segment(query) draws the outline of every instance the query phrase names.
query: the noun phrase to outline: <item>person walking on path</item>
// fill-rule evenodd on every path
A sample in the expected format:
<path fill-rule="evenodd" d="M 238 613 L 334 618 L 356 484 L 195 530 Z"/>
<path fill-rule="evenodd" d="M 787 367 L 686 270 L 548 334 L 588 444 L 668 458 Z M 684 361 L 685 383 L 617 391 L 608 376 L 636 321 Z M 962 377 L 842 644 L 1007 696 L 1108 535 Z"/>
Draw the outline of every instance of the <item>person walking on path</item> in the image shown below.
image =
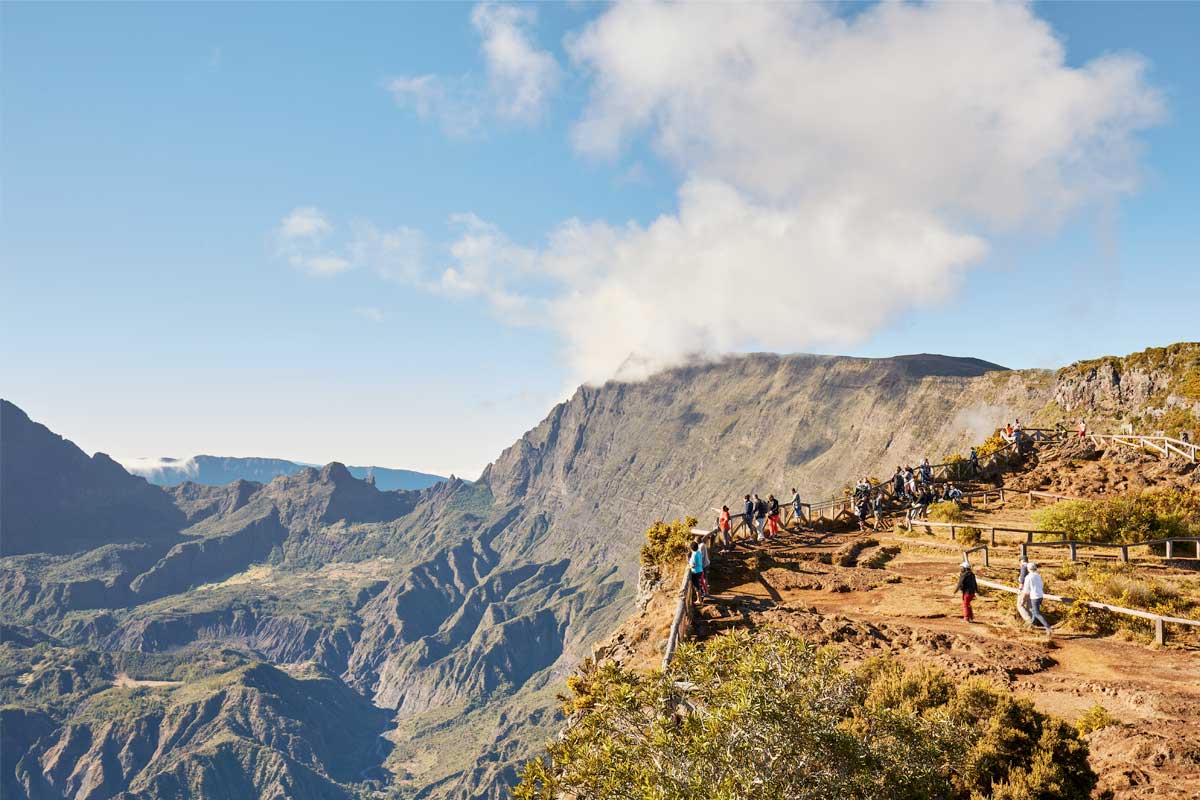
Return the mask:
<path fill-rule="evenodd" d="M 1026 576 L 1029 574 L 1028 565 L 1029 564 L 1027 556 L 1021 555 L 1019 565 L 1019 571 L 1017 583 L 1018 590 L 1017 603 L 1017 611 L 1022 620 L 1028 624 L 1032 624 L 1032 618 L 1029 613 L 1026 600 L 1023 589 Z"/>
<path fill-rule="evenodd" d="M 978 476 L 980 471 L 977 449 L 973 446 L 970 451 L 969 460 L 969 464 L 970 472 L 972 477 Z"/>
<path fill-rule="evenodd" d="M 932 482 L 932 468 L 929 462 L 928 458 L 924 458 L 920 466 L 920 474 L 922 483 L 928 484 Z"/>
<path fill-rule="evenodd" d="M 691 545 L 691 553 L 689 557 L 689 580 L 691 587 L 695 589 L 698 598 L 702 600 L 706 595 L 703 585 L 704 557 L 700 550 L 699 544 L 694 541 Z"/>
<path fill-rule="evenodd" d="M 718 528 L 721 534 L 724 548 L 727 549 L 733 546 L 730 534 L 731 526 L 731 517 L 728 505 L 723 505 L 718 520 Z"/>
<path fill-rule="evenodd" d="M 974 623 L 974 618 L 971 604 L 978 590 L 977 580 L 968 561 L 965 558 L 962 564 L 955 592 L 962 595 L 963 620 L 969 623 Z"/>
<path fill-rule="evenodd" d="M 773 494 L 769 494 L 767 504 L 767 523 L 769 535 L 773 538 L 778 535 L 779 531 L 780 513 L 780 504 Z"/>
<path fill-rule="evenodd" d="M 800 496 L 796 488 L 792 488 L 792 494 L 791 503 L 793 507 L 793 519 L 798 529 L 803 527 L 802 505 Z"/>
<path fill-rule="evenodd" d="M 1030 562 L 1028 566 L 1028 572 L 1022 585 L 1022 595 L 1028 600 L 1030 617 L 1029 625 L 1032 629 L 1034 622 L 1040 623 L 1044 628 L 1048 636 L 1052 635 L 1051 627 L 1040 611 L 1040 606 L 1044 596 L 1044 584 L 1037 564 Z M 1022 596 L 1018 596 L 1019 603 Z"/>
<path fill-rule="evenodd" d="M 892 478 L 893 486 L 893 496 L 898 499 L 904 494 L 905 484 L 904 476 L 900 466 L 897 466 L 894 474 Z"/>
<path fill-rule="evenodd" d="M 753 532 L 754 528 L 753 519 L 754 505 L 750 494 L 746 494 L 744 498 L 745 502 L 744 507 L 744 512 L 743 516 L 747 539 L 753 539 Z"/>
<path fill-rule="evenodd" d="M 707 573 L 710 567 L 711 562 L 708 545 L 706 539 L 702 539 L 699 546 L 699 550 L 702 555 L 702 561 L 703 571 L 701 574 L 700 582 L 705 596 L 709 595 L 709 585 L 707 579 Z"/>
<path fill-rule="evenodd" d="M 877 492 L 872 499 L 872 507 L 874 519 L 873 527 L 875 531 L 879 531 L 882 524 L 883 516 L 883 496 L 882 492 Z"/>

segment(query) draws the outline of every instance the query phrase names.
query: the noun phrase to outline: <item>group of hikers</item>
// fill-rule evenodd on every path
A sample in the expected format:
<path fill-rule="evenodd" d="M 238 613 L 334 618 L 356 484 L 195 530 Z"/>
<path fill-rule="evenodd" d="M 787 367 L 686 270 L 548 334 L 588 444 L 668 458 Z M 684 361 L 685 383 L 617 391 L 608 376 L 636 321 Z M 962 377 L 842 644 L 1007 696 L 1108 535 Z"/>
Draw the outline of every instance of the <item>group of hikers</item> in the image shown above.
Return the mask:
<path fill-rule="evenodd" d="M 1029 561 L 1023 554 L 1020 559 L 1018 580 L 1017 611 L 1026 624 L 1032 629 L 1036 623 L 1042 625 L 1048 637 L 1052 635 L 1052 628 L 1041 612 L 1041 604 L 1045 596 L 1044 583 L 1037 564 Z M 978 581 L 968 560 L 964 557 L 955 591 L 962 596 L 962 612 L 964 621 L 972 624 L 975 620 L 971 604 L 978 592 Z"/>
<path fill-rule="evenodd" d="M 781 518 L 782 506 L 772 493 L 764 499 L 756 493 L 744 495 L 744 507 L 741 515 L 746 531 L 743 541 L 756 540 L 761 542 L 778 536 L 782 528 Z M 689 571 L 691 584 L 701 598 L 708 596 L 707 572 L 710 562 L 707 541 L 692 542 L 689 557 Z M 721 539 L 721 550 L 728 549 L 737 545 L 732 536 L 734 516 L 727 505 L 723 505 L 717 520 L 717 529 Z M 793 488 L 789 504 L 794 512 L 794 519 L 802 519 L 802 503 L 797 489 Z"/>

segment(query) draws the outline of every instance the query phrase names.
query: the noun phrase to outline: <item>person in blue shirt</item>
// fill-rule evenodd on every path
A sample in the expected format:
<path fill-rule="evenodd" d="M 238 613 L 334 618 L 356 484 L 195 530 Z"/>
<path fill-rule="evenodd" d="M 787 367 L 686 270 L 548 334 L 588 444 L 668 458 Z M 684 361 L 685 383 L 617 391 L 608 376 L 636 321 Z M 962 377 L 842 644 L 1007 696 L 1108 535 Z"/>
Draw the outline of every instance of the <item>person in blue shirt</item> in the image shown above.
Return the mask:
<path fill-rule="evenodd" d="M 702 581 L 704 569 L 704 556 L 697 542 L 691 543 L 691 553 L 689 559 L 689 577 L 691 585 L 695 590 L 699 598 L 703 599 L 706 595 L 703 588 Z"/>

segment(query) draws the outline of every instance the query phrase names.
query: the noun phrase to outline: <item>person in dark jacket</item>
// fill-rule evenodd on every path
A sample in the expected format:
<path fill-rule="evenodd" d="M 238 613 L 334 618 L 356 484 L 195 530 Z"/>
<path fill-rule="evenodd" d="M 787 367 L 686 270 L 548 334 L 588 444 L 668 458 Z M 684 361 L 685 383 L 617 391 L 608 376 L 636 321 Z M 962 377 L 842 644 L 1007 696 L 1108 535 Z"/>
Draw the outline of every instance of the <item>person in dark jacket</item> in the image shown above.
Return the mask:
<path fill-rule="evenodd" d="M 977 593 L 978 587 L 977 580 L 968 561 L 964 560 L 962 565 L 955 592 L 962 594 L 963 619 L 969 623 L 974 622 L 973 612 L 971 607 L 971 603 Z"/>
<path fill-rule="evenodd" d="M 767 513 L 767 502 L 755 494 L 754 497 L 754 518 L 758 541 L 764 540 L 764 530 Z"/>
<path fill-rule="evenodd" d="M 778 535 L 781 509 L 778 501 L 773 494 L 769 494 L 767 502 L 767 529 L 771 537 Z"/>
<path fill-rule="evenodd" d="M 750 494 L 746 494 L 744 498 L 744 523 L 746 530 L 746 536 L 749 540 L 754 538 L 754 523 L 753 519 L 754 505 Z"/>
<path fill-rule="evenodd" d="M 904 493 L 905 485 L 905 478 L 900 466 L 897 466 L 892 479 L 893 483 L 893 496 L 898 499 L 901 498 Z"/>

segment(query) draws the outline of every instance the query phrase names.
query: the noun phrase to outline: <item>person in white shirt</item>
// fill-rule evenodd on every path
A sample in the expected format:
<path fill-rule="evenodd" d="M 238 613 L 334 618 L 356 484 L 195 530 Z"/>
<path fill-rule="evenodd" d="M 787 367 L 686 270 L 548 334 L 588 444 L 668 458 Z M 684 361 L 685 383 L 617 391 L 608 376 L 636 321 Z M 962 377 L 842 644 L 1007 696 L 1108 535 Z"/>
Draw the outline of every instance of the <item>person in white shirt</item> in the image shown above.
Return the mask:
<path fill-rule="evenodd" d="M 1019 605 L 1024 599 L 1028 600 L 1030 615 L 1029 624 L 1032 628 L 1035 621 L 1040 623 L 1045 629 L 1047 635 L 1051 635 L 1051 627 L 1040 611 L 1040 605 L 1044 596 L 1044 584 L 1036 563 L 1030 562 L 1028 566 L 1028 573 L 1025 577 L 1018 600 Z"/>

